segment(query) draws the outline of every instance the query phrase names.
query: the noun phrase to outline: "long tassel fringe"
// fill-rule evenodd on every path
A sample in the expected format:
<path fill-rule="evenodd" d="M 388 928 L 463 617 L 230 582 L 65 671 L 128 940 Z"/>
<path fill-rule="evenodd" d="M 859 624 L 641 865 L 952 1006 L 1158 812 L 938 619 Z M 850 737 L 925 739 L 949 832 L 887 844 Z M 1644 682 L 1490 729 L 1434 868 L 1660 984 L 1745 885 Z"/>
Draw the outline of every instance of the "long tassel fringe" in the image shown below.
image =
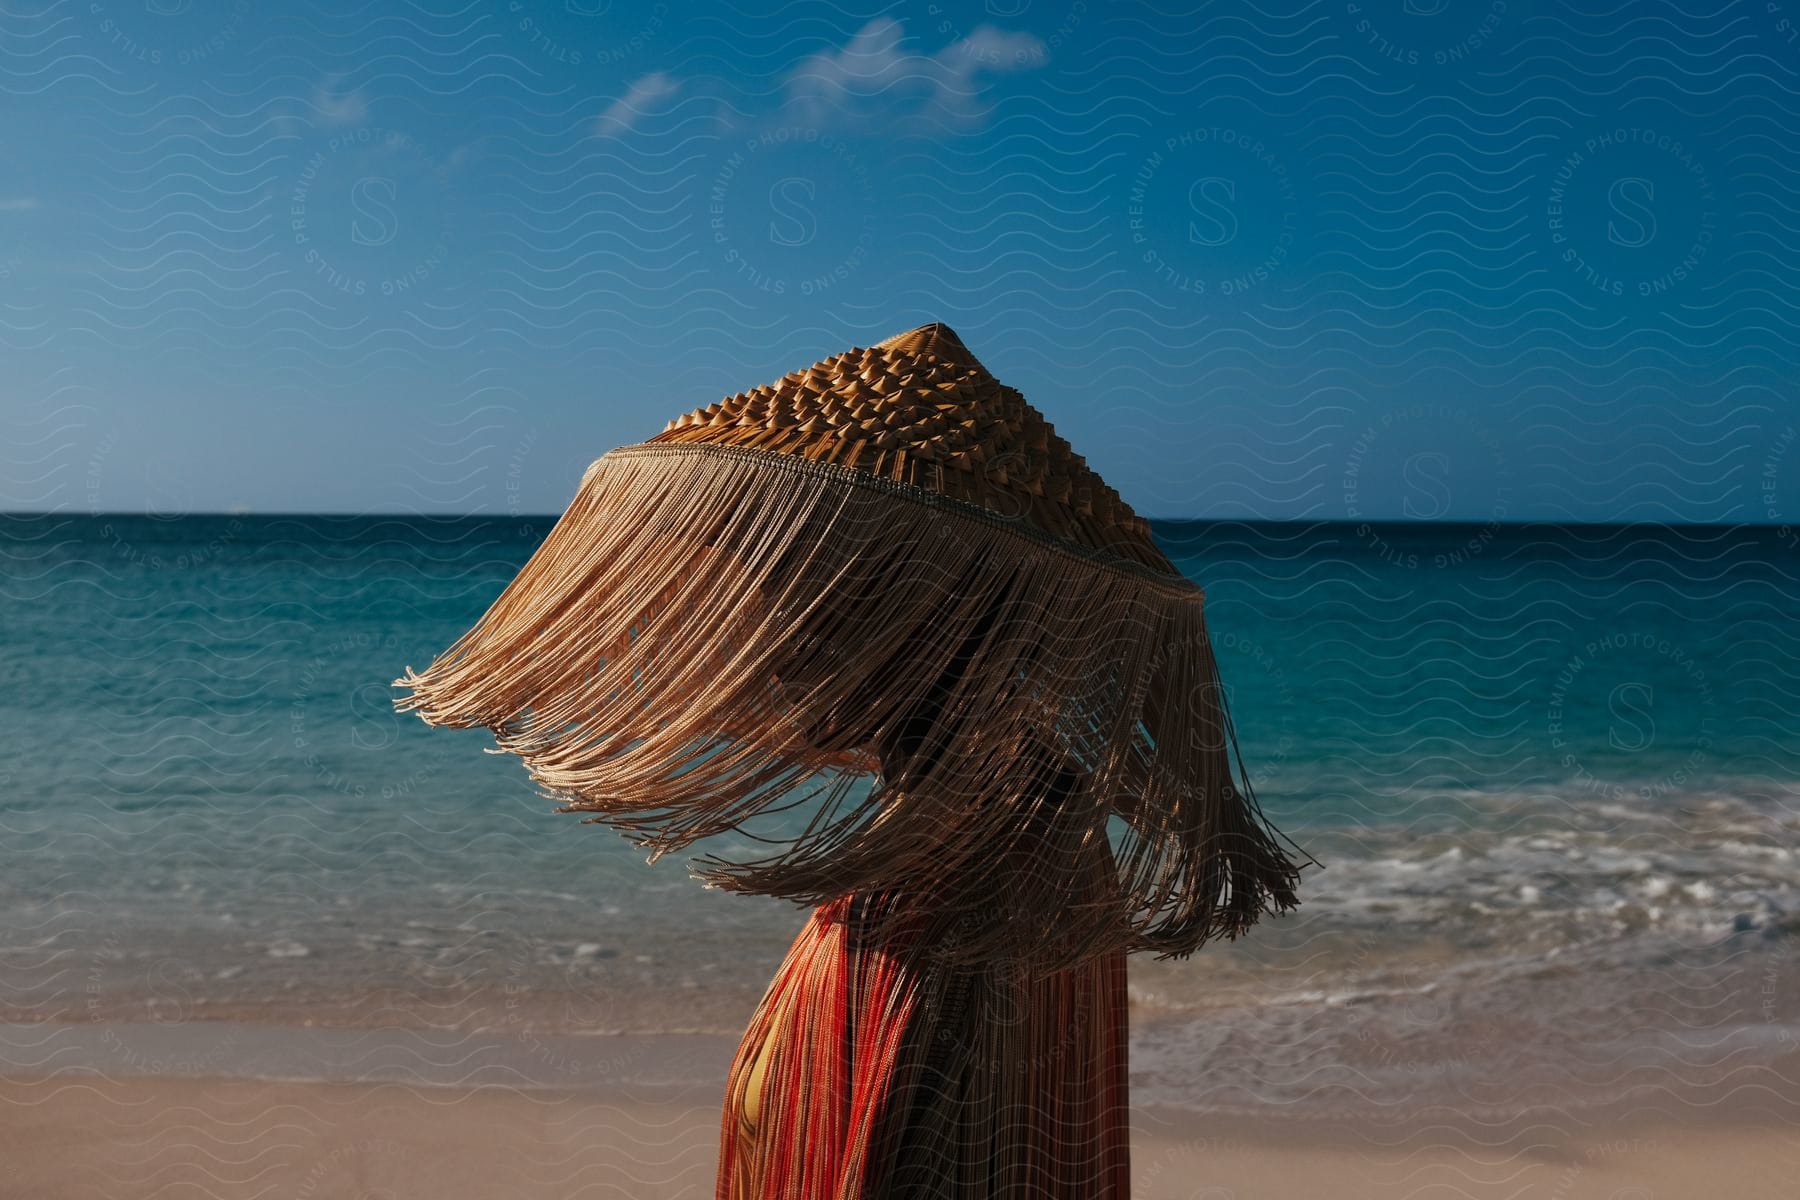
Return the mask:
<path fill-rule="evenodd" d="M 982 508 L 836 465 L 732 446 L 649 444 L 617 449 L 591 466 L 566 514 L 485 615 L 422 673 L 407 672 L 398 706 L 437 726 L 486 727 L 562 808 L 611 825 L 656 857 L 790 810 L 809 815 L 798 832 L 765 835 L 771 852 L 744 861 L 702 856 L 693 871 L 710 886 L 819 905 L 857 891 L 908 896 L 876 917 L 890 932 L 922 921 L 938 932 L 920 940 L 940 960 L 1052 972 L 1119 950 L 1182 958 L 1216 936 L 1236 937 L 1267 910 L 1293 908 L 1298 871 L 1233 770 L 1235 745 L 1197 588 L 1191 582 L 1070 546 Z M 1073 793 L 1054 805 L 1044 800 L 1046 762 L 1079 779 Z M 1110 858 L 1109 886 L 1096 895 L 1080 883 Z M 975 653 L 960 675 L 944 671 L 965 641 Z"/>

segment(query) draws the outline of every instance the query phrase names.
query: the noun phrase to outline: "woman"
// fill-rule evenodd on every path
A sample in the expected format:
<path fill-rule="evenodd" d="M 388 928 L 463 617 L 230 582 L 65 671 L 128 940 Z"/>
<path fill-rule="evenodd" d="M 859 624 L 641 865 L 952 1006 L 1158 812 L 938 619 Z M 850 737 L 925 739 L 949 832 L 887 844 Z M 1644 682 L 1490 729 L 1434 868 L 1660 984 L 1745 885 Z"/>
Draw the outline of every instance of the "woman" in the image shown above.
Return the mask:
<path fill-rule="evenodd" d="M 863 1200 L 902 1196 L 1124 1200 L 1127 1190 L 1124 953 L 1182 956 L 1293 905 L 1298 872 L 1240 783 L 1200 589 L 1171 563 L 1141 519 L 1016 391 L 998 382 L 947 327 L 934 324 L 843 353 L 678 418 L 649 441 L 616 448 L 591 465 L 563 518 L 478 623 L 419 675 L 408 670 L 401 708 L 445 727 L 486 726 L 548 792 L 661 856 L 732 831 L 775 849 L 749 862 L 701 856 L 689 869 L 712 888 L 785 898 L 813 909 L 752 1020 L 730 1073 L 717 1182 L 720 1200 Z M 804 827 L 766 838 L 750 828 L 759 816 L 802 811 Z"/>
<path fill-rule="evenodd" d="M 975 1196 L 1124 1197 L 1129 1186 L 1125 962 L 1119 951 L 1072 970 L 1036 976 L 1001 962 L 972 966 L 935 960 L 931 951 L 960 932 L 933 921 L 931 899 L 883 892 L 847 895 L 814 909 L 761 1002 L 735 1057 L 727 1086 L 716 1194 L 719 1200 Z M 967 632 L 941 676 L 877 740 L 884 778 L 908 765 L 915 785 L 930 776 L 932 734 L 952 739 L 962 723 L 944 709 L 1006 604 L 1002 594 Z M 1020 785 L 1038 797 L 1035 826 L 1043 829 L 1082 786 L 1083 776 L 1042 739 L 1035 739 Z M 1043 846 L 1022 841 L 995 855 L 988 884 L 1001 899 L 1012 871 L 1029 871 Z M 1110 849 L 1097 846 L 1091 879 L 1097 892 L 1113 877 Z M 904 906 L 909 915 L 897 932 L 879 933 L 873 920 Z M 815 742 L 829 742 L 832 724 L 828 716 L 809 730 Z M 895 653 L 896 662 L 913 652 L 910 639 Z"/>

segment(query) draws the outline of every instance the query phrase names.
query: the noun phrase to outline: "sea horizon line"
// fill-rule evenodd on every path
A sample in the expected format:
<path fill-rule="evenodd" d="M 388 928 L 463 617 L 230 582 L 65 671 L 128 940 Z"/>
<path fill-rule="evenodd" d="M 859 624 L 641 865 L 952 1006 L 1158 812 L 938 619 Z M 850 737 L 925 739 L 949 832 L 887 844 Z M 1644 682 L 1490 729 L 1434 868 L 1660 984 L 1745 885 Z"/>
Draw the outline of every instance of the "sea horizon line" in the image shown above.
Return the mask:
<path fill-rule="evenodd" d="M 1420 529 L 1558 527 L 1608 529 L 1653 528 L 1678 529 L 1779 529 L 1791 527 L 1795 523 L 1782 519 L 1723 520 L 1686 520 L 1672 519 L 1603 520 L 1548 518 L 1413 518 L 1386 516 L 1349 517 L 1177 516 L 1139 514 L 1154 525 L 1197 524 L 1409 527 Z M 444 512 L 409 510 L 205 510 L 177 513 L 160 513 L 126 510 L 0 510 L 0 521 L 59 517 L 84 520 L 144 520 L 162 523 L 207 519 L 249 519 L 261 521 L 285 519 L 403 519 L 445 521 L 514 521 L 524 523 L 556 522 L 562 512 L 517 513 L 488 511 Z"/>

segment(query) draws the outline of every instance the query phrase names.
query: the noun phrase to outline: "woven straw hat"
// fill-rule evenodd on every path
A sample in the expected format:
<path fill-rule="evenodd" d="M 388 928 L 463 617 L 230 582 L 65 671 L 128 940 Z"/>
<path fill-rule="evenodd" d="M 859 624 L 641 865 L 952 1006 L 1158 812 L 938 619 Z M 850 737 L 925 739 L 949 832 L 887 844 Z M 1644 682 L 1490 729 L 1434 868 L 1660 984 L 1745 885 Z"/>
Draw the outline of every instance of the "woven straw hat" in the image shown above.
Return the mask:
<path fill-rule="evenodd" d="M 948 327 L 934 323 L 840 355 L 677 418 L 651 440 L 611 450 L 590 466 L 568 511 L 485 615 L 423 672 L 404 675 L 399 707 L 439 726 L 486 726 L 563 808 L 616 828 L 657 857 L 716 834 L 779 850 L 746 860 L 707 855 L 693 869 L 710 886 L 818 904 L 852 891 L 886 891 L 905 898 L 888 909 L 897 924 L 930 913 L 933 955 L 1054 970 L 1120 947 L 1178 957 L 1293 904 L 1298 873 L 1235 771 L 1235 743 L 1205 623 L 1203 591 L 1176 571 L 1136 514 L 1015 390 L 998 382 Z"/>
<path fill-rule="evenodd" d="M 1049 534 L 1178 576 L 1178 572 L 1151 538 L 1149 527 L 1019 393 L 995 380 L 948 326 L 932 323 L 865 348 L 856 348 L 675 419 L 651 442 L 690 445 L 733 445 L 791 454 L 808 461 L 838 463 L 1019 518 Z"/>

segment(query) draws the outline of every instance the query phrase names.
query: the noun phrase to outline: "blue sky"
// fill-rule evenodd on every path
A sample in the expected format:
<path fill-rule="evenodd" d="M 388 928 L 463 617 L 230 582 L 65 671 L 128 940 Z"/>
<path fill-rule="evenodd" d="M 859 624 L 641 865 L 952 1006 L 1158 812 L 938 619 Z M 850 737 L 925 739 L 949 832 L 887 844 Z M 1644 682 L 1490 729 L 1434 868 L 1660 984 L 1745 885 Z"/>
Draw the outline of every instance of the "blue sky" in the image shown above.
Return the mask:
<path fill-rule="evenodd" d="M 9 6 L 0 23 L 8 171 L 0 188 L 0 341 L 7 363 L 0 508 L 82 511 L 560 511 L 588 461 L 692 408 L 930 319 L 950 322 L 999 377 L 1017 387 L 1146 515 L 1295 518 L 1791 521 L 1800 505 L 1795 393 L 1800 163 L 1788 150 L 1800 73 L 1800 17 L 1770 3 L 1531 5 L 1503 0 L 1204 4 L 1182 12 L 1064 0 L 733 8 L 582 0 L 463 0 L 383 6 L 87 0 Z"/>

